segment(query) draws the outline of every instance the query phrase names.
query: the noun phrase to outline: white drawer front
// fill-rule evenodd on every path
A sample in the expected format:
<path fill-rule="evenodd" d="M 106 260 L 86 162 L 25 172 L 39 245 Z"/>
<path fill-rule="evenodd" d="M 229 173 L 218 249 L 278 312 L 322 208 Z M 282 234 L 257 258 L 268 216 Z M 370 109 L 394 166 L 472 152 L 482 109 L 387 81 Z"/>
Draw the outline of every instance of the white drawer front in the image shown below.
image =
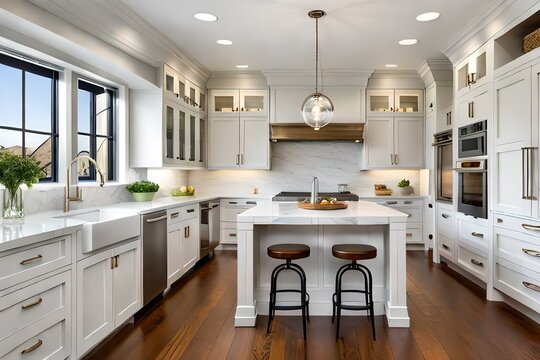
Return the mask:
<path fill-rule="evenodd" d="M 238 214 L 242 213 L 248 209 L 249 208 L 222 208 L 221 217 L 221 221 L 235 222 L 236 224 Z"/>
<path fill-rule="evenodd" d="M 66 343 L 65 320 L 58 322 L 37 334 L 27 339 L 19 339 L 18 344 L 3 356 L 1 352 L 0 353 L 1 360 L 40 360 L 44 359 L 51 360 L 58 360 L 67 358 L 69 356 L 70 350 L 69 344 Z"/>
<path fill-rule="evenodd" d="M 234 226 L 230 228 L 222 228 L 221 233 L 220 243 L 227 244 L 237 244 L 237 230 Z"/>
<path fill-rule="evenodd" d="M 472 251 L 459 243 L 458 248 L 458 264 L 472 274 L 484 281 L 487 281 L 488 267 L 488 262 L 487 258 Z"/>
<path fill-rule="evenodd" d="M 494 233 L 495 241 L 494 245 L 496 258 L 500 258 L 505 259 L 516 264 L 540 273 L 540 238 L 500 228 L 495 228 Z"/>
<path fill-rule="evenodd" d="M 67 292 L 70 288 L 70 276 L 71 272 L 67 271 L 36 283 L 4 296 L 0 298 L 0 333 L 0 341 L 29 325 L 54 312 L 65 310 L 66 296 L 71 296 Z"/>
<path fill-rule="evenodd" d="M 197 204 L 187 206 L 179 207 L 167 210 L 168 224 L 173 224 L 181 221 L 190 219 L 195 218 L 199 215 L 199 205 Z"/>
<path fill-rule="evenodd" d="M 458 218 L 458 235 L 460 240 L 483 251 L 487 251 L 488 247 L 488 228 L 481 225 L 472 223 Z"/>
<path fill-rule="evenodd" d="M 454 240 L 450 237 L 448 237 L 442 234 L 438 234 L 439 246 L 439 248 L 440 254 L 448 259 L 453 261 L 454 245 Z"/>
<path fill-rule="evenodd" d="M 495 272 L 494 287 L 518 301 L 538 312 L 540 312 L 540 274 L 509 263 L 497 263 L 495 266 Z"/>
<path fill-rule="evenodd" d="M 391 207 L 394 209 L 404 213 L 408 215 L 407 222 L 408 223 L 418 223 L 422 222 L 422 212 L 421 208 L 417 208 L 397 207 Z"/>
<path fill-rule="evenodd" d="M 406 243 L 423 243 L 422 234 L 422 229 L 419 227 L 412 227 L 408 225 L 407 224 L 406 235 Z"/>
<path fill-rule="evenodd" d="M 36 276 L 65 266 L 71 264 L 71 234 L 60 238 L 40 243 L 35 246 L 27 247 L 0 254 L 0 289 L 4 289 L 17 283 L 23 282 Z"/>
<path fill-rule="evenodd" d="M 221 199 L 220 203 L 222 207 L 238 207 L 240 206 L 249 208 L 250 207 L 257 205 L 257 204 L 260 200 L 249 199 L 235 198 L 233 199 Z"/>
<path fill-rule="evenodd" d="M 540 237 L 540 221 L 527 220 L 515 217 L 496 214 L 494 216 L 494 226 L 500 228 L 516 231 L 534 236 Z"/>
<path fill-rule="evenodd" d="M 453 236 L 454 231 L 453 229 L 454 219 L 453 212 L 448 211 L 443 209 L 439 209 L 439 211 L 437 215 L 437 227 L 438 231 L 443 233 L 449 236 Z"/>

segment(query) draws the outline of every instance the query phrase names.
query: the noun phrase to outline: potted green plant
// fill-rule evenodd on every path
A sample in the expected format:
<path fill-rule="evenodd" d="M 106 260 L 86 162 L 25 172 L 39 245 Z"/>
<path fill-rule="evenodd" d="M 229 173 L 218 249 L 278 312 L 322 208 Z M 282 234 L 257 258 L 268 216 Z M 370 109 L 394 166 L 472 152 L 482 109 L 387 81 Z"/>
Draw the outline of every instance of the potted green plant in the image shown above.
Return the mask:
<path fill-rule="evenodd" d="M 136 181 L 131 183 L 127 185 L 126 190 L 132 194 L 134 201 L 148 201 L 152 200 L 155 194 L 159 189 L 159 185 L 155 183 L 148 180 L 142 180 Z"/>
<path fill-rule="evenodd" d="M 24 183 L 30 189 L 34 183 L 37 183 L 44 173 L 38 162 L 32 158 L 28 157 L 22 157 L 5 151 L 0 153 L 0 184 L 4 185 L 5 189 L 3 199 L 2 217 L 5 219 L 15 219 L 24 217 L 24 211 L 22 193 L 20 186 Z"/>
<path fill-rule="evenodd" d="M 414 189 L 411 185 L 410 187 L 410 181 L 406 179 L 402 179 L 397 185 L 401 194 L 404 195 L 410 195 L 414 193 Z"/>

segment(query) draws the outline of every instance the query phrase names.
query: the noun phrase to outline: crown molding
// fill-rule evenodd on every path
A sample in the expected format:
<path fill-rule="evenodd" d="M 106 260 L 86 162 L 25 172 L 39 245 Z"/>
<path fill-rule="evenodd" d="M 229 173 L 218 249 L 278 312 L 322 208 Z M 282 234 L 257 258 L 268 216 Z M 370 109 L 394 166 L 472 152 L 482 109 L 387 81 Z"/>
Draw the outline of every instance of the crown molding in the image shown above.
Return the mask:
<path fill-rule="evenodd" d="M 458 64 L 470 54 L 487 42 L 514 20 L 533 8 L 537 8 L 539 4 L 537 0 L 498 0 L 493 2 L 489 8 L 482 14 L 462 29 L 441 51 L 447 56 L 454 66 Z"/>
<path fill-rule="evenodd" d="M 436 60 L 426 60 L 418 67 L 416 71 L 422 79 L 426 88 L 432 83 L 434 82 L 441 83 L 452 83 L 453 74 L 453 70 L 451 62 L 447 59 L 440 59 Z"/>
<path fill-rule="evenodd" d="M 321 86 L 355 86 L 366 87 L 368 80 L 372 73 L 372 70 L 360 69 L 355 69 L 331 70 L 324 70 L 319 78 Z M 315 82 L 315 70 L 302 70 L 298 69 L 292 70 L 274 70 L 270 69 L 261 71 L 266 78 L 270 86 L 314 86 Z"/>

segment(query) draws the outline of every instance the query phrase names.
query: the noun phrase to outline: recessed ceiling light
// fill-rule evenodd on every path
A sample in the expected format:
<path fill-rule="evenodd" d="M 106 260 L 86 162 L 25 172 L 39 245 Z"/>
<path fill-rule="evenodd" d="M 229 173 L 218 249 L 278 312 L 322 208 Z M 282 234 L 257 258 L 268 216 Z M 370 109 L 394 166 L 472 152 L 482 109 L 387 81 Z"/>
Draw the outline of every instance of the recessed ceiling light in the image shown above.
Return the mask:
<path fill-rule="evenodd" d="M 230 40 L 223 39 L 221 40 L 217 40 L 216 42 L 221 45 L 233 45 L 233 42 Z"/>
<path fill-rule="evenodd" d="M 385 67 L 390 68 L 396 68 L 399 66 L 396 64 L 386 64 Z"/>
<path fill-rule="evenodd" d="M 440 15 L 440 13 L 436 12 L 428 12 L 420 14 L 416 18 L 416 20 L 419 21 L 423 22 L 430 21 L 437 19 Z"/>
<path fill-rule="evenodd" d="M 218 17 L 214 15 L 209 13 L 197 13 L 193 15 L 196 19 L 203 21 L 210 22 L 217 21 Z"/>
<path fill-rule="evenodd" d="M 401 45 L 413 45 L 418 43 L 418 40 L 416 39 L 404 39 L 397 42 Z"/>
<path fill-rule="evenodd" d="M 236 68 L 241 69 L 245 69 L 249 68 L 249 65 L 236 65 Z"/>

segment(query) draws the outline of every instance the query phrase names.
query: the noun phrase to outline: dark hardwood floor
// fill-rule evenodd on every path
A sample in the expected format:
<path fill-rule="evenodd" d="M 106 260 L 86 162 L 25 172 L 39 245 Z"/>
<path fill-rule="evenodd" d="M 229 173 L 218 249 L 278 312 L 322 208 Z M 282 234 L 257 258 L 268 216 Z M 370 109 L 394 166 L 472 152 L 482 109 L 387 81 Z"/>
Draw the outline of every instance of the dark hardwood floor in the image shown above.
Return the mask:
<path fill-rule="evenodd" d="M 261 316 L 256 328 L 234 328 L 236 294 L 236 253 L 232 251 L 221 251 L 172 288 L 163 301 L 159 302 L 153 310 L 133 324 L 128 324 L 100 349 L 87 356 L 86 360 L 121 359 L 137 360 L 168 359 L 339 359 L 507 359 L 540 359 L 540 326 L 503 303 L 487 301 L 483 290 L 459 275 L 441 265 L 431 263 L 429 254 L 422 251 L 409 251 L 407 257 L 408 285 L 408 303 L 412 326 L 408 329 L 388 328 L 383 316 L 376 316 L 377 341 L 372 340 L 368 318 L 364 316 L 346 316 L 342 318 L 341 339 L 335 342 L 335 329 L 329 317 L 312 317 L 308 327 L 308 341 L 303 341 L 301 322 L 297 317 L 279 316 L 274 319 L 271 333 L 266 334 L 266 317 Z"/>

